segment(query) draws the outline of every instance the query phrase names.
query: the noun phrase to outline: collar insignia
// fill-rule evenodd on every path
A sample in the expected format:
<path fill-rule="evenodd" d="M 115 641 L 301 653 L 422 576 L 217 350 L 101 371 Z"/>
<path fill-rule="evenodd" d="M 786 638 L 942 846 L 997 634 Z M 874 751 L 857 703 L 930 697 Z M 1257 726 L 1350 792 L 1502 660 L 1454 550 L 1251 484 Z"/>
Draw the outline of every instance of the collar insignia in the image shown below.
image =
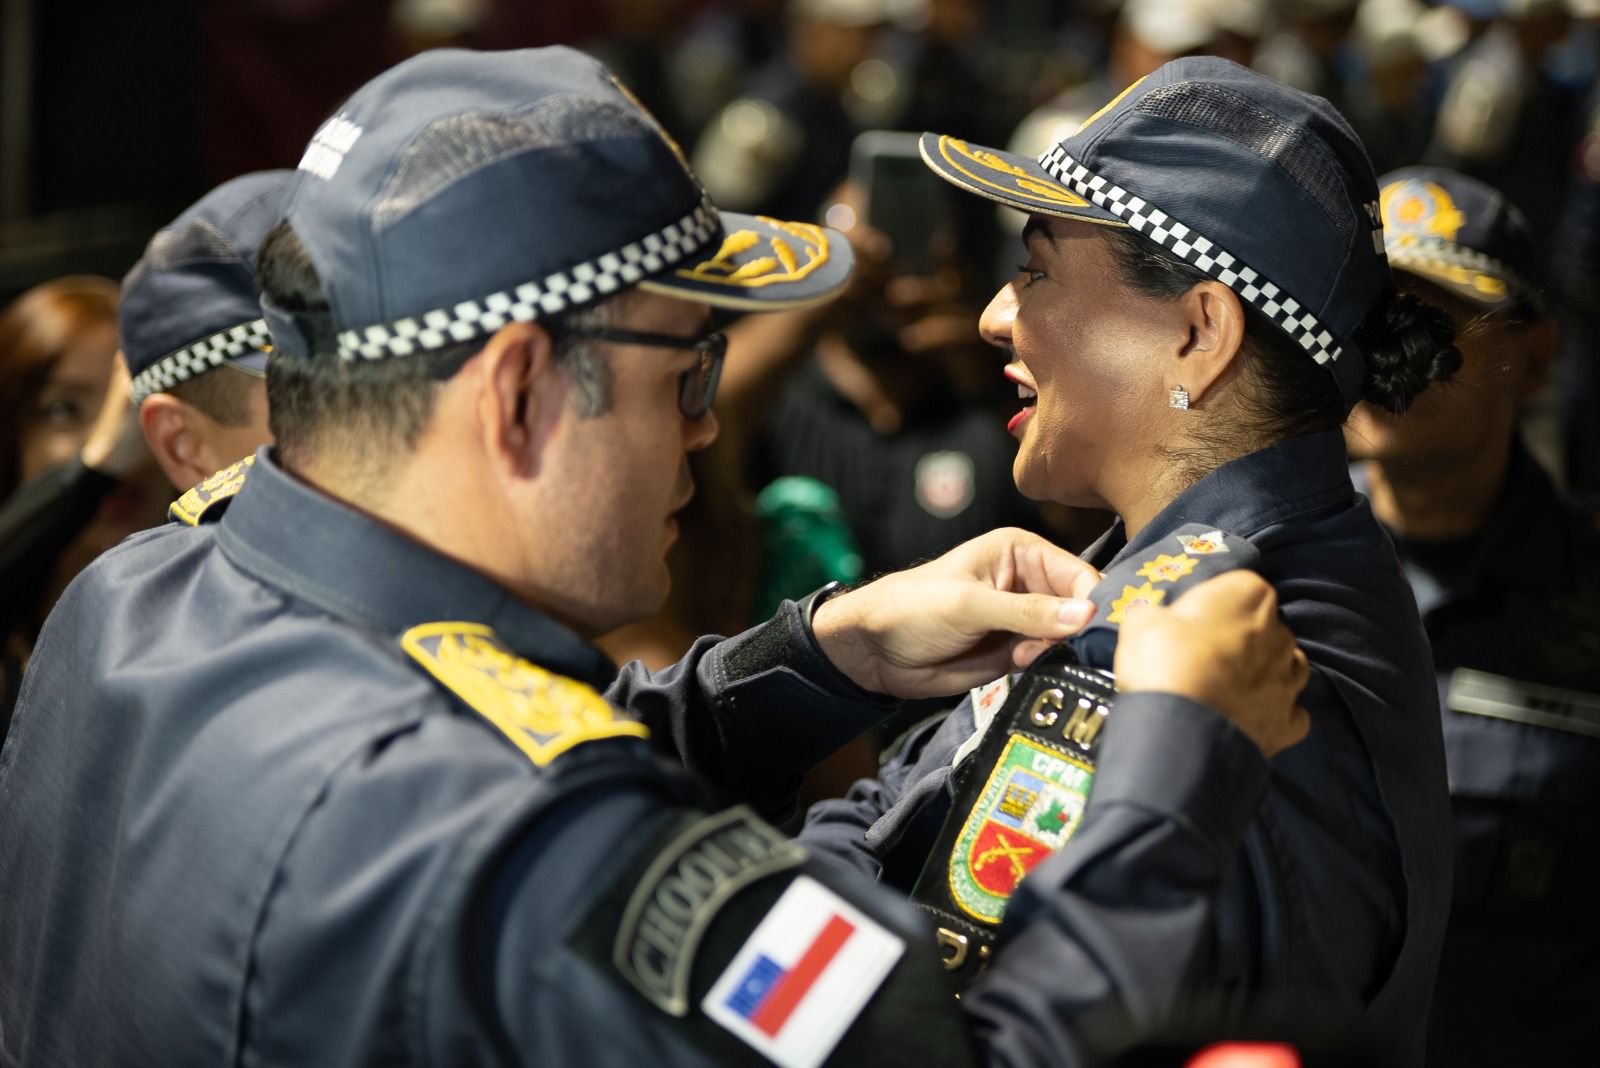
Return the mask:
<path fill-rule="evenodd" d="M 1127 608 L 1134 603 L 1143 602 L 1155 605 L 1160 605 L 1166 596 L 1166 590 L 1156 590 L 1149 581 L 1138 587 L 1124 585 L 1121 596 L 1112 601 L 1110 612 L 1106 618 L 1106 622 L 1119 624 L 1124 621 L 1124 615 Z"/>
<path fill-rule="evenodd" d="M 251 455 L 215 473 L 183 494 L 168 508 L 169 519 L 192 526 L 200 524 L 206 517 L 217 518 L 226 506 L 226 502 L 244 487 L 248 470 L 255 461 L 255 456 Z"/>
<path fill-rule="evenodd" d="M 1159 553 L 1156 558 L 1145 563 L 1136 571 L 1136 577 L 1145 578 L 1157 583 L 1178 581 L 1193 572 L 1199 561 L 1188 555 L 1173 556 Z"/>
<path fill-rule="evenodd" d="M 402 634 L 401 643 L 406 652 L 431 675 L 503 734 L 536 765 L 543 766 L 570 748 L 587 741 L 624 736 L 647 738 L 650 730 L 641 723 L 625 718 L 593 688 L 542 668 L 512 653 L 486 625 L 461 622 L 437 622 L 414 627 Z"/>

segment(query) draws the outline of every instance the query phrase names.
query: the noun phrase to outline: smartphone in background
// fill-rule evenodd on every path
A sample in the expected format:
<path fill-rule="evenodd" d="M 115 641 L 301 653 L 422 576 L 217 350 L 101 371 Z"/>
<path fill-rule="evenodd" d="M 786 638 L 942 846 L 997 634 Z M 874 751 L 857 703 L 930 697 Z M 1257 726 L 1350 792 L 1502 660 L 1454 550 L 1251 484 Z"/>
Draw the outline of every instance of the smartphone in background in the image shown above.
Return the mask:
<path fill-rule="evenodd" d="M 955 219 L 949 197 L 950 189 L 923 162 L 918 151 L 919 133 L 875 130 L 859 134 L 851 146 L 850 178 L 863 190 L 866 200 L 865 221 L 886 235 L 893 245 L 893 259 L 898 273 L 933 276 L 941 263 L 940 251 L 953 249 L 955 241 Z"/>

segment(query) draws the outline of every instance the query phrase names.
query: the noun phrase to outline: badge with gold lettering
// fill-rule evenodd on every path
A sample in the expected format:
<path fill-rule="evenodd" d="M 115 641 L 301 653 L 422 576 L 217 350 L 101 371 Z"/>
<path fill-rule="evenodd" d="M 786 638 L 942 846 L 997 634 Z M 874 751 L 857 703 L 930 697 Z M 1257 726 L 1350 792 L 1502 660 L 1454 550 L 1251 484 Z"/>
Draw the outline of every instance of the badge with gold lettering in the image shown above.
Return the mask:
<path fill-rule="evenodd" d="M 1087 761 L 1049 749 L 1029 738 L 1014 734 L 1008 741 L 975 804 L 950 857 L 949 886 L 953 902 L 968 916 L 986 924 L 999 923 L 1010 897 L 1024 876 L 1071 838 L 1082 818 L 1095 771 Z"/>
<path fill-rule="evenodd" d="M 414 627 L 402 634 L 401 645 L 425 670 L 497 728 L 536 765 L 542 766 L 577 744 L 598 739 L 625 736 L 648 738 L 649 730 L 643 724 L 624 717 L 594 689 L 578 681 L 550 672 L 510 652 L 487 625 L 442 621 Z"/>

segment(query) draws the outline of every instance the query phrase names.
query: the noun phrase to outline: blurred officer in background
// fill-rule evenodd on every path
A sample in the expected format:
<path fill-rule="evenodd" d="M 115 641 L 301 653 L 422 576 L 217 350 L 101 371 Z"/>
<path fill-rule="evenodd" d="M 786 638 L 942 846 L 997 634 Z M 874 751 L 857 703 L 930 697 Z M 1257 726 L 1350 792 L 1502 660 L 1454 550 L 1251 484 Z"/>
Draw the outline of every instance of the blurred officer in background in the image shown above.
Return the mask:
<path fill-rule="evenodd" d="M 1555 346 L 1553 323 L 1540 300 L 1541 257 L 1523 215 L 1499 192 L 1472 178 L 1439 168 L 1410 168 L 1384 176 L 1381 199 L 1386 249 L 1403 289 L 1449 311 L 1456 323 L 1464 363 L 1457 381 L 1425 394 L 1403 417 L 1361 405 L 1346 432 L 1357 479 L 1395 543 L 1420 608 L 1437 670 L 1455 825 L 1456 867 L 1453 904 L 1428 1041 L 1432 1063 L 1576 1063 L 1600 1048 L 1600 1026 L 1590 1008 L 1600 996 L 1600 921 L 1592 908 L 1600 877 L 1600 542 L 1593 515 L 1562 498 L 1516 432 L 1520 407 L 1543 385 Z"/>
<path fill-rule="evenodd" d="M 257 264 L 274 348 L 267 376 L 276 446 L 215 475 L 172 506 L 178 523 L 133 538 L 92 566 L 57 608 L 33 661 L 0 769 L 0 1034 L 7 1063 L 82 1065 L 536 1063 L 770 1064 L 971 1063 L 977 1043 L 1008 1064 L 1072 1061 L 1071 1005 L 1111 1005 L 1170 970 L 1168 960 L 1105 961 L 1093 950 L 1109 927 L 1143 925 L 1142 911 L 1104 897 L 1100 864 L 1204 908 L 1266 784 L 1268 756 L 1303 736 L 1305 665 L 1261 581 L 1236 573 L 1133 621 L 1119 719 L 1108 731 L 1096 811 L 1022 947 L 995 962 L 993 994 L 955 1004 L 911 906 L 825 863 L 772 831 L 749 806 L 782 814 L 805 767 L 893 709 L 885 695 L 943 694 L 1024 663 L 1083 624 L 1093 570 L 1029 534 L 997 531 L 929 564 L 829 599 L 822 590 L 739 638 L 705 639 L 667 671 L 616 670 L 587 639 L 661 605 L 676 512 L 691 495 L 686 455 L 710 442 L 723 339 L 706 330 L 710 304 L 760 309 L 825 299 L 850 275 L 844 238 L 822 228 L 717 212 L 670 142 L 598 63 L 564 49 L 509 53 L 427 52 L 367 84 L 319 130 Z M 1226 780 L 1222 791 L 1197 774 L 1146 779 L 1149 760 L 1179 760 Z"/>
<path fill-rule="evenodd" d="M 44 591 L 46 599 L 36 610 L 41 621 L 68 580 L 97 555 L 132 532 L 159 523 L 170 497 L 159 484 L 162 475 L 180 492 L 270 440 L 264 379 L 267 341 L 253 274 L 253 258 L 260 241 L 281 216 L 282 197 L 293 172 L 279 171 L 244 176 L 217 187 L 156 235 L 123 282 L 112 346 L 121 345 L 98 415 L 76 459 L 38 472 L 0 507 L 0 603 L 33 604 L 27 592 L 61 560 L 73 565 Z M 94 537 L 78 552 L 62 552 L 108 509 L 122 522 Z M 4 705 L 7 714 L 16 695 L 13 686 Z"/>

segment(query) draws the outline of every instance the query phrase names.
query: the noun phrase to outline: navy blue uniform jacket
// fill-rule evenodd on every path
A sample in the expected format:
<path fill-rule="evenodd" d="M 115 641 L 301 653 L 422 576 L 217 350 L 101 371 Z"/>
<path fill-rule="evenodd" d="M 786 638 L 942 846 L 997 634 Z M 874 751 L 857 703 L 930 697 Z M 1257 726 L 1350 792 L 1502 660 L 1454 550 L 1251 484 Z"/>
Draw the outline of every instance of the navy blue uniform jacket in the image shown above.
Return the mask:
<path fill-rule="evenodd" d="M 1233 859 L 1216 912 L 1190 910 L 1183 901 L 1148 903 L 1150 925 L 1197 952 L 1175 960 L 1170 986 L 1150 996 L 1147 1012 L 1157 1019 L 1174 1004 L 1180 988 L 1223 994 L 1245 1013 L 1265 1004 L 1299 1006 L 1311 1025 L 1356 1025 L 1398 1064 L 1420 1060 L 1425 1013 L 1436 970 L 1450 894 L 1450 819 L 1429 650 L 1391 543 L 1350 483 L 1341 435 L 1328 432 L 1292 440 L 1226 464 L 1185 491 L 1125 545 L 1120 522 L 1085 557 L 1102 570 L 1132 555 L 1149 555 L 1185 523 L 1209 524 L 1250 541 L 1261 553 L 1257 569 L 1277 590 L 1283 617 L 1310 659 L 1313 675 L 1302 702 L 1313 720 L 1309 739 L 1274 758 L 1264 802 Z M 927 740 L 917 739 L 874 780 L 858 783 L 845 799 L 814 805 L 801 838 L 901 887 L 913 883 L 948 806 L 947 770 L 955 750 L 975 729 L 969 698 Z M 1031 872 L 1009 904 L 1000 938 L 1011 939 L 1050 903 L 1035 892 Z M 1071 862 L 1076 839 L 1035 871 Z M 1157 944 L 1104 947 L 1111 954 L 1161 950 Z M 1212 788 L 1226 792 L 1232 784 L 1216 775 Z M 1147 781 L 1172 771 L 1152 766 Z"/>
<path fill-rule="evenodd" d="M 142 533 L 102 557 L 73 583 L 42 632 L 0 767 L 0 1057 L 5 1066 L 230 1065 L 766 1063 L 707 1019 L 662 1013 L 583 940 L 618 924 L 604 904 L 677 821 L 734 799 L 781 814 L 803 769 L 889 710 L 829 666 L 791 602 L 769 623 L 728 641 L 701 640 L 680 664 L 654 675 L 633 664 L 619 673 L 591 646 L 477 574 L 287 477 L 264 451 L 219 520 Z M 904 941 L 906 952 L 843 1039 L 927 1063 L 970 1064 L 975 1047 L 993 1064 L 1077 1064 L 1074 1013 L 1160 982 L 1170 964 L 1156 953 L 1139 894 L 1206 910 L 1265 785 L 1267 763 L 1240 732 L 1207 708 L 1165 695 L 1141 695 L 1105 733 L 1098 799 L 1078 838 L 1080 863 L 1059 865 L 1029 930 L 1029 951 L 996 960 L 989 995 L 951 1001 L 927 930 L 908 902 L 822 857 L 763 879 L 717 907 L 705 946 L 731 925 L 733 944 L 759 920 L 761 895 L 804 871 Z M 540 764 L 407 657 L 398 637 L 437 620 L 486 625 L 518 656 L 605 691 L 619 723 L 644 723 L 651 736 L 589 739 Z M 692 974 L 702 988 L 730 956 L 732 947 L 701 949 Z M 1090 947 L 1108 941 L 1151 949 L 1106 961 Z M 1140 781 L 1152 763 L 1178 769 L 1150 784 Z M 1212 790 L 1199 768 L 1236 786 Z"/>
<path fill-rule="evenodd" d="M 1505 485 L 1485 528 L 1474 538 L 1445 544 L 1395 539 L 1432 646 L 1441 703 L 1449 784 L 1455 818 L 1455 886 L 1429 1040 L 1432 1063 L 1581 1063 L 1600 1049 L 1600 919 L 1593 905 L 1600 886 L 1600 534 L 1593 515 L 1564 500 L 1520 441 L 1513 448 Z M 1480 685 L 1476 694 L 1466 685 L 1475 675 Z"/>

